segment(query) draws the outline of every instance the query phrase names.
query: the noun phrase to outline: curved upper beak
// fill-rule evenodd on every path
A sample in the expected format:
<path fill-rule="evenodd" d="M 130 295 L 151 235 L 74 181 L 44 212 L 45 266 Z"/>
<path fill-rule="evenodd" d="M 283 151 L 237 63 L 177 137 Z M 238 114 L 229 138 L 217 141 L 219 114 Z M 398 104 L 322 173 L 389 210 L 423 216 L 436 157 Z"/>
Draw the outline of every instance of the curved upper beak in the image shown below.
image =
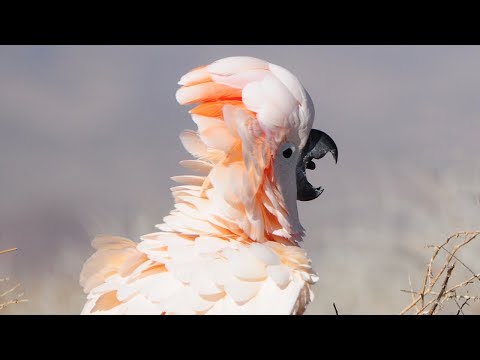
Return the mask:
<path fill-rule="evenodd" d="M 310 132 L 308 140 L 302 151 L 298 161 L 296 170 L 297 190 L 297 200 L 304 201 L 312 200 L 318 197 L 324 190 L 320 187 L 314 188 L 308 181 L 306 175 L 306 169 L 315 169 L 315 164 L 311 159 L 322 159 L 327 153 L 331 153 L 336 163 L 338 159 L 338 149 L 332 138 L 328 135 L 320 130 L 312 129 Z"/>

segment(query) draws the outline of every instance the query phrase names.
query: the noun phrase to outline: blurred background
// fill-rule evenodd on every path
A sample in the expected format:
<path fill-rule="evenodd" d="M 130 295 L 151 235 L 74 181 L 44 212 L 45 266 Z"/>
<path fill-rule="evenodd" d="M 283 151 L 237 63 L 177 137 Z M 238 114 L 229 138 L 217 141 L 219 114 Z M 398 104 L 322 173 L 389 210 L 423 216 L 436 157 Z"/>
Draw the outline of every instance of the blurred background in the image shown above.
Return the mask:
<path fill-rule="evenodd" d="M 180 144 L 178 134 L 184 129 L 195 129 L 186 108 L 176 104 L 177 80 L 188 70 L 226 56 L 245 55 L 259 57 L 287 68 L 299 78 L 311 95 L 316 108 L 315 127 L 331 134 L 339 147 L 338 166 L 328 157 L 317 164 L 317 171 L 310 173 L 311 182 L 326 189 L 318 200 L 299 204 L 300 217 L 307 233 L 304 243 L 321 278 L 315 287 L 316 299 L 307 312 L 311 314 L 334 314 L 333 301 L 341 314 L 395 314 L 410 302 L 410 296 L 399 290 L 409 288 L 409 275 L 415 289 L 418 285 L 431 252 L 425 245 L 441 243 L 448 234 L 461 230 L 480 230 L 480 46 L 0 46 L 0 250 L 18 246 L 18 252 L 0 255 L 0 278 L 10 276 L 10 283 L 19 283 L 29 302 L 8 307 L 1 313 L 78 314 L 86 300 L 77 280 L 83 263 L 92 253 L 90 241 L 97 234 L 117 234 L 136 239 L 142 234 L 152 232 L 174 205 L 168 188 L 175 185 L 169 178 L 186 172 L 177 163 L 190 157 Z M 470 253 L 470 265 L 480 272 L 480 258 L 476 250 Z M 472 304 L 470 312 L 480 311 Z"/>

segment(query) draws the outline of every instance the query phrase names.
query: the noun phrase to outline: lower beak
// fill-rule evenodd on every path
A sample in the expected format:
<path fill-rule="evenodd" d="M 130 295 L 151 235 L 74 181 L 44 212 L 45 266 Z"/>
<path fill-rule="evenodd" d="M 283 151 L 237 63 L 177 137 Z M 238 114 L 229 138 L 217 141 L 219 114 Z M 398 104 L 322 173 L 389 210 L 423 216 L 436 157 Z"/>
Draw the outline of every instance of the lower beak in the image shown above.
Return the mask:
<path fill-rule="evenodd" d="M 306 175 L 306 169 L 315 169 L 315 163 L 311 160 L 316 159 L 322 159 L 329 151 L 333 156 L 336 163 L 338 159 L 338 150 L 336 145 L 332 138 L 324 132 L 315 129 L 311 129 L 308 140 L 300 155 L 296 170 L 297 194 L 297 200 L 304 201 L 309 201 L 318 197 L 324 190 L 320 187 L 314 188 L 308 181 Z"/>

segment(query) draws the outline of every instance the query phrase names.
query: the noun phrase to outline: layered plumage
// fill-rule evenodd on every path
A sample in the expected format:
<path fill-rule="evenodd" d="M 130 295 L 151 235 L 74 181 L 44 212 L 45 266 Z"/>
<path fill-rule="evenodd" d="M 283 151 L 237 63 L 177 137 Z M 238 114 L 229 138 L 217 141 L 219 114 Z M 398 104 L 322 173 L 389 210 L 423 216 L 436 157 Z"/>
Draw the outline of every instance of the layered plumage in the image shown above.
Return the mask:
<path fill-rule="evenodd" d="M 193 70 L 181 78 L 176 96 L 180 104 L 197 104 L 190 113 L 199 130 L 183 132 L 180 137 L 185 149 L 196 158 L 180 162 L 193 174 L 171 178 L 181 185 L 171 188 L 176 208 L 156 227 L 161 231 L 143 236 L 138 243 L 120 237 L 106 236 L 96 238 L 92 244 L 97 251 L 85 264 L 79 281 L 88 295 L 82 314 L 301 314 L 313 297 L 310 287 L 317 279 L 306 253 L 300 246 L 304 231 L 299 221 L 296 205 L 295 166 L 301 150 L 307 142 L 314 116 L 312 101 L 300 82 L 287 70 L 259 59 L 233 56 Z M 287 148 L 293 154 L 289 160 L 285 154 Z M 293 171 L 288 170 L 293 163 Z"/>

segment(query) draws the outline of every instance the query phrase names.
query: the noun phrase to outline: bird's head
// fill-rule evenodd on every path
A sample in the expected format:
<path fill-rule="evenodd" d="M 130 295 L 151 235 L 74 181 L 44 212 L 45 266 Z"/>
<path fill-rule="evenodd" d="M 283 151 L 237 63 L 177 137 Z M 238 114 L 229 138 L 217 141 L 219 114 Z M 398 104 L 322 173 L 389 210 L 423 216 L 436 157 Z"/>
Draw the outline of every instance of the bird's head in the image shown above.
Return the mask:
<path fill-rule="evenodd" d="M 198 160 L 184 162 L 185 166 L 195 170 L 202 168 L 204 177 L 180 177 L 176 178 L 191 188 L 187 197 L 185 187 L 173 191 L 177 202 L 185 202 L 210 216 L 204 216 L 215 227 L 225 232 L 225 236 L 236 236 L 255 241 L 297 242 L 301 240 L 304 231 L 299 221 L 296 200 L 307 201 L 317 198 L 324 190 L 320 187 L 314 187 L 307 180 L 306 169 L 315 169 L 314 159 L 320 159 L 330 152 L 337 162 L 338 150 L 332 138 L 320 130 L 312 129 L 314 117 L 314 107 L 310 96 L 295 76 L 282 67 L 252 57 L 232 57 L 219 60 L 207 66 L 195 69 L 183 76 L 179 83 L 182 87 L 177 91 L 177 100 L 182 104 L 200 103 L 190 113 L 198 128 L 197 132 L 185 131 L 181 137 L 183 144 Z M 198 198 L 206 200 L 200 207 Z M 191 200 L 192 195 L 198 200 Z"/>

